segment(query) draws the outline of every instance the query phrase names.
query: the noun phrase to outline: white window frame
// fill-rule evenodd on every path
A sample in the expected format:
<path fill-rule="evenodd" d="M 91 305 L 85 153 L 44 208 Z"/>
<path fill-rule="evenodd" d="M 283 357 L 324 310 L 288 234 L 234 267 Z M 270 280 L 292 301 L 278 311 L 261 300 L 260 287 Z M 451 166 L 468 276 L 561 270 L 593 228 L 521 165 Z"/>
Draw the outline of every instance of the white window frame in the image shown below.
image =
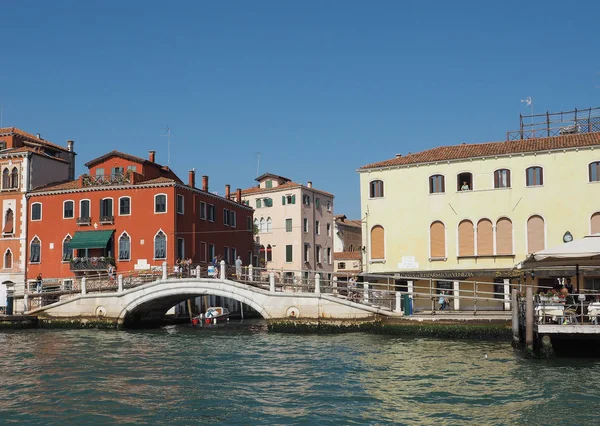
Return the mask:
<path fill-rule="evenodd" d="M 64 200 L 63 203 L 63 219 L 74 219 L 76 215 L 75 214 L 75 204 L 74 200 Z M 72 212 L 73 216 L 71 217 L 66 217 L 65 214 L 65 206 L 67 202 L 71 202 L 72 204 Z"/>
<path fill-rule="evenodd" d="M 132 205 L 131 198 L 130 196 L 123 196 L 118 198 L 118 205 L 119 203 L 118 210 L 119 216 L 131 216 Z M 121 211 L 121 199 L 125 199 L 125 198 L 129 199 L 129 213 L 127 214 L 122 214 Z"/>
<path fill-rule="evenodd" d="M 100 206 L 102 206 L 104 200 L 106 200 L 110 199 L 111 201 L 111 211 L 109 216 L 115 217 L 114 216 L 114 207 L 115 209 L 114 203 L 114 199 L 111 197 L 105 197 L 100 200 Z"/>
<path fill-rule="evenodd" d="M 36 235 L 35 234 L 29 242 L 29 246 L 27 262 L 31 264 L 41 264 L 42 258 L 42 240 Z M 39 261 L 37 262 L 32 262 L 30 261 L 31 257 L 31 245 L 33 241 L 33 240 L 38 239 L 40 243 L 40 248 Z M 62 251 L 62 246 L 61 249 Z"/>
<path fill-rule="evenodd" d="M 237 216 L 236 211 L 232 210 L 230 210 L 230 214 L 229 225 L 230 227 L 235 228 L 237 227 Z"/>
<path fill-rule="evenodd" d="M 72 240 L 72 236 L 68 233 L 63 239 L 61 243 L 61 248 L 60 246 L 61 252 L 61 262 L 64 263 L 69 263 L 71 259 L 67 260 L 64 259 L 64 244 L 66 239 L 69 238 Z M 74 256 L 74 251 L 72 248 L 73 254 L 73 258 Z"/>
<path fill-rule="evenodd" d="M 321 254 L 321 247 L 320 245 L 316 245 L 315 249 L 316 251 L 316 262 L 317 264 L 321 264 L 322 259 Z"/>
<path fill-rule="evenodd" d="M 131 236 L 128 232 L 124 231 L 123 231 L 117 240 L 117 256 L 115 256 L 115 260 L 119 262 L 127 262 L 131 261 L 132 253 L 132 240 Z M 129 236 L 129 258 L 127 259 L 122 259 L 120 258 L 120 254 L 121 250 L 120 249 L 120 245 L 121 237 L 123 237 L 123 235 L 127 235 L 128 238 Z"/>
<path fill-rule="evenodd" d="M 154 214 L 167 214 L 168 212 L 168 197 L 166 193 L 159 193 L 154 195 L 154 200 L 153 198 L 154 204 L 153 208 Z M 156 207 L 157 207 L 157 203 L 156 200 L 158 196 L 164 196 L 165 198 L 165 211 L 163 212 L 157 212 Z"/>
<path fill-rule="evenodd" d="M 215 221 L 216 210 L 214 204 L 207 204 L 207 220 L 214 223 Z M 209 211 L 212 209 L 213 214 L 212 215 L 212 220 L 209 216 Z"/>
<path fill-rule="evenodd" d="M 331 223 L 327 223 L 326 226 L 327 236 L 330 237 L 331 237 Z"/>
<path fill-rule="evenodd" d="M 14 264 L 14 257 L 11 249 L 9 248 L 7 248 L 3 256 L 3 269 L 12 269 Z M 6 264 L 6 257 L 7 253 L 10 253 L 11 259 L 11 265 L 9 268 Z"/>
<path fill-rule="evenodd" d="M 229 226 L 230 218 L 229 212 L 230 210 L 226 208 L 224 208 L 223 211 L 223 223 L 225 226 Z"/>
<path fill-rule="evenodd" d="M 182 215 L 186 214 L 185 213 L 185 199 L 184 195 L 180 194 L 177 194 L 176 197 L 176 213 Z M 179 203 L 181 199 L 181 210 L 178 208 L 180 207 Z"/>
<path fill-rule="evenodd" d="M 309 232 L 308 219 L 309 218 L 303 218 L 303 231 L 304 233 L 308 233 Z"/>
<path fill-rule="evenodd" d="M 154 234 L 153 239 L 153 260 L 167 260 L 168 256 L 168 235 L 161 229 L 160 229 Z M 165 237 L 165 257 L 163 258 L 157 258 L 155 257 L 156 253 L 156 236 L 162 232 Z"/>
<path fill-rule="evenodd" d="M 317 220 L 315 222 L 315 231 L 316 235 L 320 235 L 320 222 L 321 221 Z"/>
<path fill-rule="evenodd" d="M 331 212 L 331 201 L 327 201 L 326 204 L 326 210 L 329 212 Z"/>
<path fill-rule="evenodd" d="M 200 201 L 200 213 L 199 211 L 200 219 L 203 220 L 207 220 L 207 206 L 206 202 L 202 201 Z"/>
<path fill-rule="evenodd" d="M 76 217 L 80 218 L 81 217 L 81 213 L 82 207 L 81 209 L 82 203 L 82 202 L 87 201 L 88 201 L 89 206 L 88 209 L 88 216 L 91 220 L 92 214 L 92 206 L 91 199 L 83 199 L 79 200 L 79 215 Z"/>
<path fill-rule="evenodd" d="M 43 212 L 42 203 L 40 202 L 35 202 L 31 204 L 31 208 L 30 215 L 31 221 L 41 221 L 43 218 Z M 34 219 L 33 216 L 33 208 L 35 205 L 39 205 L 40 207 L 40 218 L 38 219 Z"/>

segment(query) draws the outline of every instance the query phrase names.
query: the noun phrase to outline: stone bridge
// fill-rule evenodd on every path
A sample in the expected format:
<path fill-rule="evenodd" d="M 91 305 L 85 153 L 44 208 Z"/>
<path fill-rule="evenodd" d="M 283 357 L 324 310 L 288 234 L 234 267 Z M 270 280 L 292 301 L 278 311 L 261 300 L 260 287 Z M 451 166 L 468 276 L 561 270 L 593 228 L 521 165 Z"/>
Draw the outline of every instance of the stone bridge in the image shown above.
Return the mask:
<path fill-rule="evenodd" d="M 56 319 L 71 320 L 98 320 L 113 322 L 117 325 L 130 325 L 160 322 L 171 307 L 190 298 L 206 295 L 220 296 L 233 299 L 250 306 L 266 319 L 302 318 L 357 319 L 364 319 L 380 315 L 401 315 L 386 309 L 364 303 L 357 303 L 335 295 L 320 293 L 318 285 L 313 292 L 296 292 L 276 291 L 273 283 L 268 290 L 240 282 L 219 278 L 162 278 L 124 291 L 121 280 L 117 290 L 109 293 L 86 293 L 85 288 L 81 293 L 55 303 L 32 310 L 26 313 L 48 320 Z"/>

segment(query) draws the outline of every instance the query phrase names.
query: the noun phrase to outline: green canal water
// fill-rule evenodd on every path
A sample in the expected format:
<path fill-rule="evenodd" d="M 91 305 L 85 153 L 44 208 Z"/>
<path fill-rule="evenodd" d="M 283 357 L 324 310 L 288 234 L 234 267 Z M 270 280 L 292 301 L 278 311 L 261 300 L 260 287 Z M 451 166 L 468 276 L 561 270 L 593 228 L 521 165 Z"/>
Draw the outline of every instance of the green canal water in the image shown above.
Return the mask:
<path fill-rule="evenodd" d="M 509 342 L 479 341 L 452 341 L 421 338 L 404 338 L 357 333 L 336 335 L 297 335 L 268 333 L 263 321 L 195 329 L 185 326 L 171 326 L 156 330 L 117 331 L 93 330 L 25 330 L 0 332 L 0 424 L 56 425 L 111 424 L 235 425 L 290 424 L 415 424 L 597 424 L 600 413 L 600 360 L 530 360 L 512 349 Z"/>

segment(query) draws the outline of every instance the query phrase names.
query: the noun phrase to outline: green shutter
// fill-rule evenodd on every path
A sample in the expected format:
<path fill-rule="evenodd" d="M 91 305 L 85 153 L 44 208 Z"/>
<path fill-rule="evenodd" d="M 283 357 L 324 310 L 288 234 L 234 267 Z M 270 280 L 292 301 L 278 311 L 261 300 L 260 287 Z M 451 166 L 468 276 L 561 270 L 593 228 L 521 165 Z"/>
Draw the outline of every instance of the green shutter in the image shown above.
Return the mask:
<path fill-rule="evenodd" d="M 286 197 L 284 196 L 282 196 L 282 205 L 285 205 L 286 203 Z"/>
<path fill-rule="evenodd" d="M 286 262 L 292 262 L 293 260 L 293 256 L 292 245 L 286 245 Z"/>
<path fill-rule="evenodd" d="M 272 180 L 268 180 L 267 182 L 266 180 L 266 188 L 268 189 L 272 188 Z"/>
<path fill-rule="evenodd" d="M 256 208 L 261 208 L 261 199 L 256 199 Z"/>
<path fill-rule="evenodd" d="M 291 200 L 291 204 L 295 204 L 295 195 L 296 194 L 292 195 Z"/>
<path fill-rule="evenodd" d="M 320 200 L 321 199 L 317 198 L 315 200 L 315 205 L 318 210 L 320 207 Z"/>

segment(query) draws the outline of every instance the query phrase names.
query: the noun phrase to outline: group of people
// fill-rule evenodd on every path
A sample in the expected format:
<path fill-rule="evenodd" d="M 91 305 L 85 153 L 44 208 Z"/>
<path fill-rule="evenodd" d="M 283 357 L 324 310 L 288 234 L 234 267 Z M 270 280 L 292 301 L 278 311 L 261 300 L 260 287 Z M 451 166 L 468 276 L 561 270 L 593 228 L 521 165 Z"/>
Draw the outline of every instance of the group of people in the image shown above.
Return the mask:
<path fill-rule="evenodd" d="M 214 269 L 214 276 L 219 278 L 220 274 L 220 265 L 224 258 L 222 255 L 215 255 L 211 261 L 211 265 Z M 237 279 L 241 281 L 242 275 L 242 269 L 243 263 L 240 256 L 237 256 L 237 258 L 235 261 L 235 274 Z"/>
<path fill-rule="evenodd" d="M 177 258 L 176 263 L 175 261 L 174 271 L 176 275 L 180 278 L 184 277 L 189 277 L 192 263 L 192 259 L 190 257 L 183 259 Z"/>

